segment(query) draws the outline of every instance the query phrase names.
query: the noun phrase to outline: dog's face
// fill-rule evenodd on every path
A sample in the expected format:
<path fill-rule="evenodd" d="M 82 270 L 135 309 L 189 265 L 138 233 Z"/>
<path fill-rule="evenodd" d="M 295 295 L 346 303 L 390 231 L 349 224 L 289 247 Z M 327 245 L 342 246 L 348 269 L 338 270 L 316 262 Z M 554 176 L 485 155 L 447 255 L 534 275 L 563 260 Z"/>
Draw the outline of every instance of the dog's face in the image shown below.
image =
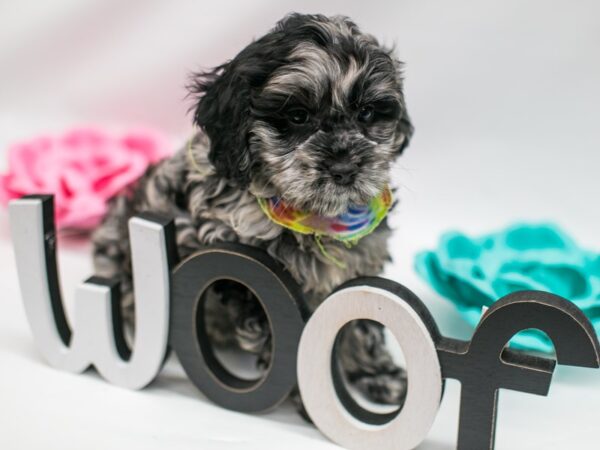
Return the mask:
<path fill-rule="evenodd" d="M 192 89 L 200 95 L 195 118 L 211 139 L 210 159 L 221 174 L 251 188 L 257 195 L 266 196 L 276 195 L 295 207 L 325 215 L 334 215 L 344 212 L 350 204 L 363 204 L 379 193 L 389 180 L 391 164 L 407 145 L 412 133 L 412 127 L 405 109 L 399 62 L 371 36 L 363 34 L 347 18 L 298 15 L 291 15 L 278 24 L 269 34 L 251 44 L 230 62 L 209 73 L 197 76 Z"/>

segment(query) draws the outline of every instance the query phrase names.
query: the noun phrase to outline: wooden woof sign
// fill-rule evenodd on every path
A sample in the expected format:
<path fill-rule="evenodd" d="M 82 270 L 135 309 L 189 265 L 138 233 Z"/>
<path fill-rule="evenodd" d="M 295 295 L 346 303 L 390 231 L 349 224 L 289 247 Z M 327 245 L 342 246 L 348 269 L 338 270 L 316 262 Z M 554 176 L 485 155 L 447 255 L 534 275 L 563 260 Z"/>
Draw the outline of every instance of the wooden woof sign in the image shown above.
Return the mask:
<path fill-rule="evenodd" d="M 563 298 L 540 292 L 518 292 L 499 300 L 484 314 L 470 342 L 441 337 L 432 315 L 418 297 L 396 282 L 380 278 L 361 278 L 346 283 L 329 296 L 306 323 L 299 289 L 290 276 L 261 250 L 240 245 L 225 245 L 205 248 L 175 266 L 176 254 L 173 222 L 149 215 L 134 217 L 129 223 L 136 302 L 136 332 L 131 348 L 126 344 L 120 319 L 118 286 L 109 280 L 92 277 L 77 287 L 73 328 L 67 321 L 60 295 L 52 196 L 28 196 L 10 203 L 10 218 L 17 268 L 26 313 L 37 347 L 51 366 L 78 373 L 93 365 L 108 382 L 132 389 L 143 388 L 157 376 L 171 347 L 191 380 L 210 400 L 229 409 L 246 412 L 262 412 L 278 406 L 298 384 L 307 412 L 318 428 L 334 442 L 351 449 L 413 449 L 424 440 L 434 420 L 443 394 L 444 379 L 453 378 L 461 382 L 460 422 L 457 448 L 461 450 L 493 450 L 499 388 L 547 396 L 555 364 L 594 368 L 600 367 L 600 345 L 590 322 L 578 308 Z M 259 298 L 268 316 L 274 338 L 272 362 L 266 376 L 258 382 L 242 380 L 223 367 L 214 354 L 203 326 L 201 293 L 217 279 L 233 279 L 247 285 Z M 377 414 L 364 409 L 350 396 L 332 359 L 339 330 L 354 319 L 370 319 L 386 325 L 398 341 L 405 356 L 410 383 L 403 409 L 394 413 Z M 532 328 L 545 332 L 553 340 L 557 356 L 556 361 L 507 349 L 506 344 L 519 331 Z"/>

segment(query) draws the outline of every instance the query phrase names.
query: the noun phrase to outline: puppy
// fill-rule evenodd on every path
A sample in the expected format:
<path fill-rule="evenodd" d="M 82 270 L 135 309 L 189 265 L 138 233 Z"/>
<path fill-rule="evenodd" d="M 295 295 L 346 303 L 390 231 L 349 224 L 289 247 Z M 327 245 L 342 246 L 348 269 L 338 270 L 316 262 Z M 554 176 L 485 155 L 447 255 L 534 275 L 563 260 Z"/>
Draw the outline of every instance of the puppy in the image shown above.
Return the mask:
<path fill-rule="evenodd" d="M 317 242 L 313 236 L 293 232 L 268 219 L 256 199 L 278 197 L 293 207 L 327 217 L 343 214 L 350 205 L 366 204 L 389 184 L 391 165 L 407 146 L 413 132 L 404 101 L 400 62 L 371 35 L 363 34 L 349 18 L 291 14 L 279 22 L 269 33 L 247 46 L 232 60 L 210 71 L 193 75 L 190 90 L 195 100 L 194 120 L 199 129 L 184 149 L 150 169 L 130 191 L 114 199 L 105 220 L 93 236 L 96 274 L 121 279 L 124 317 L 132 318 L 133 302 L 127 221 L 133 214 L 148 210 L 174 216 L 179 257 L 184 258 L 203 246 L 223 242 L 237 242 L 262 248 L 282 264 L 302 287 L 309 310 L 314 310 L 335 287 L 354 277 L 378 275 L 389 258 L 387 243 L 390 231 L 385 221 L 351 248 L 327 236 Z M 385 347 L 382 326 L 370 321 L 354 321 L 342 330 L 338 347 L 339 361 L 347 380 L 372 402 L 401 405 L 406 391 L 405 372 L 396 366 Z M 234 346 L 257 354 L 258 366 L 262 371 L 268 366 L 271 343 L 268 321 L 257 299 L 245 288 L 228 280 L 215 283 L 205 295 L 207 330 L 215 346 Z M 335 265 L 332 259 L 344 262 Z"/>

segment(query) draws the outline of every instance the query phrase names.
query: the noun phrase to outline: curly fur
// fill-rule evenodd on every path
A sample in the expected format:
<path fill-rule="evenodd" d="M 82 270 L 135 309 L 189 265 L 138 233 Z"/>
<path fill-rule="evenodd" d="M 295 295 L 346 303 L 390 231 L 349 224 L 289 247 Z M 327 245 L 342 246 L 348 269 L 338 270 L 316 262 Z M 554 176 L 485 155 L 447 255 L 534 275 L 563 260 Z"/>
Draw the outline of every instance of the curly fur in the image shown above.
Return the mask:
<path fill-rule="evenodd" d="M 313 310 L 336 286 L 357 276 L 378 275 L 389 258 L 387 243 L 390 231 L 385 222 L 351 249 L 327 237 L 322 240 L 327 252 L 345 263 L 344 269 L 333 264 L 320 250 L 313 237 L 292 232 L 270 221 L 259 208 L 257 197 L 279 196 L 294 206 L 326 215 L 340 214 L 352 203 L 365 203 L 390 182 L 390 166 L 407 145 L 413 130 L 404 105 L 400 63 L 370 35 L 362 34 L 348 18 L 292 14 L 277 24 L 271 32 L 248 46 L 232 60 L 207 73 L 195 74 L 190 89 L 197 100 L 193 118 L 201 130 L 192 137 L 191 153 L 185 148 L 148 170 L 131 191 L 115 198 L 102 226 L 94 233 L 94 259 L 97 275 L 121 278 L 124 315 L 131 317 L 133 302 L 127 220 L 135 213 L 147 210 L 172 215 L 175 219 L 177 244 L 181 259 L 203 246 L 219 242 L 237 242 L 262 248 L 282 264 L 302 287 L 309 310 Z M 359 320 L 345 332 L 340 347 L 340 361 L 354 385 L 374 401 L 400 403 L 406 388 L 404 373 L 395 366 L 385 348 L 380 325 Z M 247 290 L 226 282 L 216 284 L 205 300 L 211 337 L 219 345 L 233 345 L 258 354 L 260 367 L 268 365 L 270 342 L 268 323 L 258 303 Z M 336 171 L 344 169 L 343 178 Z"/>

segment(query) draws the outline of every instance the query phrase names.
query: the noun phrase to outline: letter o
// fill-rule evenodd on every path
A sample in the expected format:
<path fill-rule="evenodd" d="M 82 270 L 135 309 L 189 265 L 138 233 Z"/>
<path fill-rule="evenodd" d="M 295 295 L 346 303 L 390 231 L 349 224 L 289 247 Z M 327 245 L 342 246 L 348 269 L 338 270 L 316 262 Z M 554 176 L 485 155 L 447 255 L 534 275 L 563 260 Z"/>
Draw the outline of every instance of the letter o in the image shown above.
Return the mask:
<path fill-rule="evenodd" d="M 432 425 L 437 413 L 443 391 L 443 381 L 436 346 L 439 334 L 433 320 L 420 300 L 406 288 L 392 281 L 378 278 L 364 278 L 350 282 L 327 298 L 308 321 L 300 342 L 298 358 L 298 379 L 301 395 L 308 414 L 322 433 L 338 444 L 349 449 L 413 449 L 423 441 Z M 379 322 L 387 327 L 398 341 L 405 357 L 409 382 L 406 399 L 402 410 L 383 426 L 367 423 L 358 419 L 336 393 L 336 381 L 332 371 L 332 355 L 337 334 L 346 323 L 357 319 L 369 319 Z"/>
<path fill-rule="evenodd" d="M 186 373 L 195 386 L 211 400 L 223 407 L 242 412 L 263 412 L 275 407 L 285 400 L 296 384 L 297 349 L 304 325 L 300 292 L 294 280 L 265 253 L 258 249 L 236 244 L 224 244 L 209 247 L 194 254 L 177 266 L 173 273 L 170 336 L 170 343 L 177 355 Z M 214 281 L 229 279 L 243 284 L 255 294 L 265 310 L 272 331 L 272 359 L 266 374 L 258 381 L 242 380 L 231 373 L 217 360 L 204 327 L 202 294 Z"/>

